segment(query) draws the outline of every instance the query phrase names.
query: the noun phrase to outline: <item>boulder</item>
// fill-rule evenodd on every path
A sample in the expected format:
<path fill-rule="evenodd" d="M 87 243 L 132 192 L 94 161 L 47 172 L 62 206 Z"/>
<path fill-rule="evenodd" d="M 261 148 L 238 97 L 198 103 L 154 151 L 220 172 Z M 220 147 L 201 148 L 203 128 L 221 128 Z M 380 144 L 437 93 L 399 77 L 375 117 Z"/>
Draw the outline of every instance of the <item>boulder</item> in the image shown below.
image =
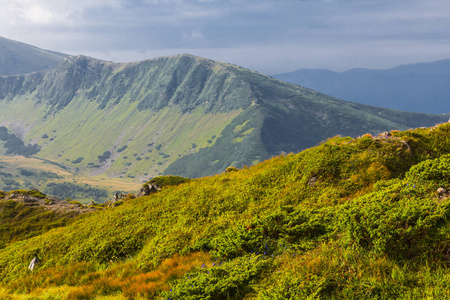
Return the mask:
<path fill-rule="evenodd" d="M 437 189 L 438 194 L 442 195 L 446 193 L 447 192 L 444 188 L 440 187 Z"/>
<path fill-rule="evenodd" d="M 150 184 L 145 185 L 139 190 L 138 197 L 146 196 L 157 192 L 161 190 L 157 185 L 148 183 Z"/>
<path fill-rule="evenodd" d="M 29 270 L 33 271 L 34 268 L 38 265 L 40 261 L 38 257 L 34 257 L 31 261 L 28 268 Z"/>

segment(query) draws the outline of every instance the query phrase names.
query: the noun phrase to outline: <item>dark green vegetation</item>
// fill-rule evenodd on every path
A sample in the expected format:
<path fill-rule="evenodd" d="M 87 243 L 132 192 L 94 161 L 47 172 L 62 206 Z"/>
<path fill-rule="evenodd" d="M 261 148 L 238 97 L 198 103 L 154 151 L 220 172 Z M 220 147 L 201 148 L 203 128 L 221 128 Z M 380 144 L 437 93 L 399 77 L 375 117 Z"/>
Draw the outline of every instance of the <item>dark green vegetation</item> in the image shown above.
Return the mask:
<path fill-rule="evenodd" d="M 87 185 L 83 185 L 70 183 L 52 183 L 47 183 L 47 187 L 43 190 L 48 194 L 57 197 L 61 199 L 71 198 L 76 199 L 94 199 L 98 203 L 103 203 L 111 199 L 111 195 L 106 190 L 102 189 L 95 188 Z"/>
<path fill-rule="evenodd" d="M 275 78 L 301 85 L 338 98 L 365 104 L 400 110 L 433 113 L 450 113 L 450 104 L 448 100 L 450 93 L 450 59 L 434 62 L 405 65 L 386 70 L 354 69 L 344 72 L 335 72 L 326 70 L 302 69 L 289 73 L 274 75 Z"/>
<path fill-rule="evenodd" d="M 167 186 L 180 185 L 178 184 L 189 182 L 190 179 L 181 177 L 179 176 L 167 175 L 169 176 L 160 176 L 152 179 L 145 183 L 144 186 L 149 184 L 153 184 L 159 187 L 160 188 Z"/>
<path fill-rule="evenodd" d="M 385 133 L 375 136 L 368 134 L 356 139 L 348 137 L 333 137 L 320 145 L 297 154 L 281 155 L 253 166 L 236 170 L 232 168 L 221 175 L 197 179 L 174 186 L 166 186 L 160 192 L 144 197 L 122 201 L 122 205 L 88 214 L 68 225 L 9 245 L 0 251 L 0 296 L 45 299 L 54 292 L 59 299 L 91 299 L 109 296 L 114 299 L 308 299 L 450 299 L 448 284 L 450 277 L 448 264 L 450 244 L 450 131 L 450 123 L 435 127 Z M 36 252 L 43 262 L 31 273 L 26 268 Z"/>
<path fill-rule="evenodd" d="M 136 178 L 140 183 L 158 175 L 173 174 L 191 178 L 220 173 L 230 166 L 241 168 L 280 154 L 294 152 L 313 146 L 334 135 L 357 136 L 367 132 L 374 134 L 388 130 L 433 125 L 447 120 L 448 116 L 400 112 L 343 101 L 239 67 L 189 55 L 179 55 L 128 64 L 115 64 L 81 56 L 68 58 L 53 71 L 0 78 L 0 123 L 9 129 L 8 135 L 22 136 L 26 144 L 33 144 L 30 149 L 40 151 L 32 155 L 61 164 L 81 175 L 96 175 L 105 173 L 112 177 Z M 12 149 L 0 141 L 0 149 Z"/>
<path fill-rule="evenodd" d="M 7 75 L 22 74 L 53 69 L 68 55 L 51 51 L 40 49 L 36 47 L 4 38 L 0 36 L 0 76 Z"/>
<path fill-rule="evenodd" d="M 50 172 L 39 171 L 32 169 L 22 168 L 11 170 L 10 174 L 10 165 L 2 164 L 3 168 L 0 168 L 0 187 L 4 190 L 9 191 L 19 189 L 22 187 L 29 189 L 31 189 L 37 186 L 53 180 L 60 178 L 57 174 Z"/>
<path fill-rule="evenodd" d="M 5 154 L 9 154 L 26 156 L 30 156 L 35 154 L 39 152 L 39 148 L 36 144 L 32 145 L 25 145 L 24 142 L 13 134 L 9 134 L 7 128 L 3 126 L 0 126 L 0 140 L 5 142 L 3 146 L 5 150 Z"/>

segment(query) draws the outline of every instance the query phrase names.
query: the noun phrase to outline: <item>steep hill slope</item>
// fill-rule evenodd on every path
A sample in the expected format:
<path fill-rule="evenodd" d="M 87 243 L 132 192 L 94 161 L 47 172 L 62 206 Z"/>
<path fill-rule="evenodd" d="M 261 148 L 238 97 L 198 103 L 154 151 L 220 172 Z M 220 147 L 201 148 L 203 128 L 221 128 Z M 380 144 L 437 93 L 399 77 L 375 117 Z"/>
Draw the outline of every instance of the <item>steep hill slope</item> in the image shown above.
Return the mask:
<path fill-rule="evenodd" d="M 450 104 L 448 100 L 450 96 L 450 60 L 443 60 L 434 62 L 405 65 L 386 70 L 354 69 L 344 72 L 335 72 L 326 70 L 308 69 L 302 69 L 289 73 L 274 75 L 275 78 L 310 88 L 335 97 L 360 103 L 400 110 L 428 113 L 450 113 Z"/>
<path fill-rule="evenodd" d="M 142 180 L 166 173 L 195 177 L 221 172 L 230 166 L 250 165 L 281 153 L 299 151 L 337 134 L 355 136 L 368 132 L 375 133 L 387 130 L 433 125 L 447 120 L 449 116 L 406 113 L 342 101 L 296 85 L 285 83 L 246 69 L 189 55 L 179 55 L 129 64 L 115 64 L 81 56 L 68 58 L 54 70 L 50 72 L 0 78 L 0 125 L 9 129 L 8 138 L 13 134 L 31 145 L 35 143 L 40 150 L 35 156 L 60 163 L 75 171 L 92 175 L 103 173 L 113 176 L 138 177 Z"/>
<path fill-rule="evenodd" d="M 39 71 L 47 70 L 55 68 L 67 55 L 61 53 L 45 50 L 26 44 L 0 37 L 0 76 L 5 75 L 24 74 Z"/>
<path fill-rule="evenodd" d="M 125 201 L 122 205 L 88 214 L 70 224 L 29 239 L 13 243 L 0 250 L 0 296 L 45 299 L 57 295 L 62 299 L 91 299 L 110 296 L 116 299 L 294 299 L 449 299 L 448 288 L 448 250 L 450 246 L 450 123 L 438 126 L 401 132 L 395 131 L 374 136 L 368 134 L 356 139 L 335 137 L 318 146 L 294 155 L 280 156 L 252 167 L 229 171 L 221 175 L 193 180 L 177 186 L 166 186 L 158 193 L 145 197 Z M 36 255 L 42 262 L 32 273 L 27 268 L 30 261 Z"/>

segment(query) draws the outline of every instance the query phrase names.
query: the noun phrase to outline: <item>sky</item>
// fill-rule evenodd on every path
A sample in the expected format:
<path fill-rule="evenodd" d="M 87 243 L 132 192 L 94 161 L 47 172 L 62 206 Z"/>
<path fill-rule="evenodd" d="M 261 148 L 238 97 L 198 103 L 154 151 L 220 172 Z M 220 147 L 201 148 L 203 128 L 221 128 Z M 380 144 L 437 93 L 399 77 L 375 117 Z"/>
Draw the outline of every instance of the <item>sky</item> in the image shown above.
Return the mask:
<path fill-rule="evenodd" d="M 47 49 L 74 55 L 82 54 L 101 59 L 122 62 L 138 61 L 163 56 L 186 53 L 234 64 L 267 74 L 278 74 L 304 68 L 316 68 L 343 71 L 353 68 L 387 69 L 402 64 L 433 61 L 450 58 L 450 1 L 446 0 L 0 0 L 0 36 Z"/>

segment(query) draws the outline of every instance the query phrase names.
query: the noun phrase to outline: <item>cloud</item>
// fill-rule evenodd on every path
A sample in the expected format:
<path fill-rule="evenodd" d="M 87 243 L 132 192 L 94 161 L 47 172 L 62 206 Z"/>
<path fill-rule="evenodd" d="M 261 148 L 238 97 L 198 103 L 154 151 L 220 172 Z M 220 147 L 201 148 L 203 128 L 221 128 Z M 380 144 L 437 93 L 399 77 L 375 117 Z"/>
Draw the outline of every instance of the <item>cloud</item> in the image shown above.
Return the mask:
<path fill-rule="evenodd" d="M 450 9 L 450 2 L 443 0 L 400 0 L 396 1 L 380 0 L 301 0 L 89 0 L 0 0 L 0 35 L 48 49 L 74 54 L 94 54 L 98 57 L 120 61 L 128 61 L 186 52 L 241 65 L 260 71 L 275 73 L 302 67 L 318 67 L 338 70 L 354 67 L 385 67 L 418 59 L 428 60 L 446 58 L 448 52 L 450 23 L 447 13 Z"/>

